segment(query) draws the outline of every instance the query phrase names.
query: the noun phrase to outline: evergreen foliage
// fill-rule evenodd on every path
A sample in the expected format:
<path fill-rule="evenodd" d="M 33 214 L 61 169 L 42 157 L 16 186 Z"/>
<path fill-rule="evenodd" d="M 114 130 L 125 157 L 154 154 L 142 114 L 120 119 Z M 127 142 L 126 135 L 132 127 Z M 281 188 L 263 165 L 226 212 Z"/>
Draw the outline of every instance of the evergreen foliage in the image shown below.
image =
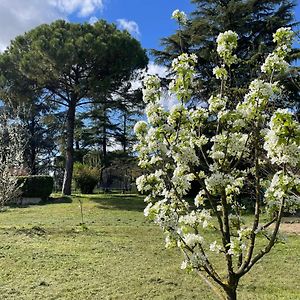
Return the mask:
<path fill-rule="evenodd" d="M 239 69 L 232 68 L 231 77 L 232 84 L 236 86 L 231 92 L 235 98 L 240 100 L 251 80 L 261 74 L 260 67 L 268 54 L 274 50 L 273 38 L 272 35 L 278 28 L 290 26 L 295 29 L 297 24 L 294 21 L 294 11 L 297 1 L 289 0 L 193 0 L 191 2 L 195 5 L 195 9 L 186 23 L 177 32 L 170 36 L 162 39 L 163 50 L 153 50 L 157 62 L 170 66 L 172 59 L 176 58 L 180 53 L 193 53 L 197 55 L 198 61 L 196 67 L 197 79 L 197 88 L 195 93 L 195 97 L 197 101 L 205 99 L 218 87 L 218 82 L 213 73 L 213 69 L 219 64 L 220 60 L 217 54 L 215 43 L 217 35 L 221 32 L 231 30 L 237 33 L 239 37 L 239 43 L 236 53 L 239 58 Z M 290 70 L 289 76 L 283 82 L 290 93 L 286 93 L 286 102 L 292 106 L 299 105 L 300 101 L 299 90 L 299 68 L 296 67 Z M 287 60 L 290 62 L 300 57 L 300 53 L 299 49 L 293 49 Z M 280 102 L 278 106 L 283 106 Z M 282 76 L 277 78 L 281 80 Z"/>
<path fill-rule="evenodd" d="M 36 175 L 34 176 L 18 176 L 18 180 L 19 184 L 21 187 L 21 196 L 26 197 L 36 197 L 44 199 L 42 200 L 47 200 L 53 190 L 54 182 L 53 177 L 45 175 Z"/>
<path fill-rule="evenodd" d="M 92 194 L 94 189 L 99 181 L 100 179 L 100 171 L 98 168 L 89 166 L 87 165 L 76 162 L 74 165 L 74 180 L 77 188 L 79 188 L 82 194 Z"/>
<path fill-rule="evenodd" d="M 128 32 L 119 30 L 113 25 L 101 20 L 92 25 L 86 23 L 82 24 L 69 23 L 62 20 L 58 20 L 49 25 L 45 24 L 37 27 L 12 41 L 10 46 L 0 57 L 0 76 L 2 83 L 2 90 L 8 94 L 22 93 L 23 87 L 30 83 L 28 98 L 41 97 L 56 105 L 60 110 L 65 109 L 65 140 L 64 151 L 66 159 L 63 189 L 63 194 L 70 195 L 74 157 L 74 151 L 73 147 L 76 115 L 76 111 L 79 106 L 87 105 L 93 103 L 101 103 L 103 98 L 107 102 L 107 97 L 121 86 L 123 82 L 128 81 L 135 70 L 145 67 L 148 61 L 145 52 L 138 41 L 131 37 Z M 21 85 L 15 82 L 21 80 Z"/>

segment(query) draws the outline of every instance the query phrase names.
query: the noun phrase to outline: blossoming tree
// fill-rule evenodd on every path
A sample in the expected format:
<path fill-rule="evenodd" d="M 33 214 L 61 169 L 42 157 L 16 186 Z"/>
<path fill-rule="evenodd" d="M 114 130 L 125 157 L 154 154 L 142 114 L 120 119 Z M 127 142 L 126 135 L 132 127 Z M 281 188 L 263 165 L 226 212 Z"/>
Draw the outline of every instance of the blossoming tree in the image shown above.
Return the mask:
<path fill-rule="evenodd" d="M 22 168 L 23 166 L 23 156 L 25 141 L 25 132 L 18 117 L 15 114 L 13 118 L 9 118 L 8 113 L 4 111 L 0 111 L 0 180 L 0 209 L 9 202 L 16 200 L 20 195 L 20 184 L 17 176 Z"/>
<path fill-rule="evenodd" d="M 237 289 L 239 281 L 277 242 L 280 223 L 284 211 L 295 211 L 299 206 L 300 178 L 299 174 L 300 160 L 300 127 L 292 111 L 283 109 L 273 110 L 273 103 L 283 91 L 278 82 L 274 82 L 275 75 L 285 73 L 289 67 L 284 58 L 291 48 L 293 33 L 289 28 L 281 28 L 274 35 L 274 40 L 277 44 L 275 51 L 268 56 L 261 68 L 262 74 L 261 78 L 252 81 L 242 101 L 232 100 L 227 88 L 235 83 L 231 75 L 231 69 L 238 64 L 239 58 L 233 53 L 238 44 L 238 35 L 230 30 L 219 34 L 217 40 L 217 49 L 221 64 L 213 70 L 216 78 L 220 80 L 220 89 L 203 105 L 193 109 L 187 109 L 194 83 L 194 66 L 197 60 L 195 55 L 182 54 L 171 64 L 175 75 L 169 87 L 169 91 L 177 96 L 179 102 L 168 111 L 163 108 L 160 102 L 161 94 L 160 79 L 156 76 L 148 76 L 144 82 L 144 97 L 148 122 L 140 121 L 134 126 L 139 142 L 135 149 L 139 152 L 139 165 L 148 171 L 136 180 L 139 191 L 147 195 L 145 214 L 162 228 L 166 236 L 166 247 L 178 247 L 182 250 L 184 257 L 181 268 L 196 271 L 210 286 L 221 299 L 237 299 Z M 243 220 L 244 207 L 241 200 L 246 194 L 256 204 L 251 224 Z M 200 183 L 201 188 L 193 203 L 187 201 L 186 196 L 194 179 Z M 180 22 L 185 20 L 184 13 L 177 11 L 172 15 Z M 263 222 L 261 215 L 264 211 L 270 215 L 270 221 Z M 225 268 L 219 265 L 222 256 Z M 257 240 L 264 241 L 257 245 Z"/>

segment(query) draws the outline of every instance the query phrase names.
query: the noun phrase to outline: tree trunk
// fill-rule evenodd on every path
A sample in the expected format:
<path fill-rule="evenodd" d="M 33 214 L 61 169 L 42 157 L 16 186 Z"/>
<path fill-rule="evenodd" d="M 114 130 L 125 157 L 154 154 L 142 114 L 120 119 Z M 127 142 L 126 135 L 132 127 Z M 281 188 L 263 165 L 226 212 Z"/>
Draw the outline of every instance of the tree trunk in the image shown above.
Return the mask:
<path fill-rule="evenodd" d="M 103 128 L 103 132 L 102 147 L 102 151 L 104 161 L 106 159 L 107 151 L 107 131 L 105 122 L 104 121 Z"/>
<path fill-rule="evenodd" d="M 30 160 L 30 175 L 37 175 L 36 160 L 36 150 L 35 145 L 31 145 Z"/>
<path fill-rule="evenodd" d="M 231 288 L 225 289 L 226 296 L 226 300 L 237 300 L 237 296 L 236 287 L 235 288 Z"/>
<path fill-rule="evenodd" d="M 29 125 L 30 138 L 29 147 L 29 163 L 30 175 L 35 175 L 37 174 L 36 163 L 36 137 L 35 126 L 36 124 L 34 116 L 31 116 L 30 122 Z"/>
<path fill-rule="evenodd" d="M 126 153 L 127 145 L 127 132 L 126 128 L 127 124 L 126 115 L 124 112 L 124 114 L 123 118 L 124 116 L 123 124 L 124 128 L 123 129 L 123 152 Z"/>
<path fill-rule="evenodd" d="M 79 141 L 77 139 L 75 142 L 75 148 L 78 152 L 80 149 Z"/>
<path fill-rule="evenodd" d="M 103 125 L 102 130 L 103 128 L 102 146 L 102 153 L 104 161 L 105 161 L 107 152 L 107 127 L 106 129 L 107 121 L 106 111 L 106 107 L 104 104 L 103 109 Z"/>
<path fill-rule="evenodd" d="M 65 170 L 63 183 L 62 192 L 63 195 L 71 195 L 71 187 L 73 171 L 74 155 L 74 136 L 75 122 L 75 118 L 76 104 L 72 101 L 70 104 L 68 111 L 67 118 L 67 127 L 66 131 L 67 135 L 66 142 L 66 151 L 65 155 L 66 157 Z"/>

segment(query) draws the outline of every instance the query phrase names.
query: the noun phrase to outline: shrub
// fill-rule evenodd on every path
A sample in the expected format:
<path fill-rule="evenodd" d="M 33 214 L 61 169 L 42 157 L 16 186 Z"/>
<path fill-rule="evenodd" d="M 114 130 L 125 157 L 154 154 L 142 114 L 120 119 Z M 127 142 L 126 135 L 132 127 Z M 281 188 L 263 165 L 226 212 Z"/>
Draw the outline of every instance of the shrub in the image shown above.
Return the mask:
<path fill-rule="evenodd" d="M 82 194 L 91 194 L 99 181 L 100 177 L 100 170 L 94 167 L 93 167 L 79 163 L 75 163 L 74 166 L 74 172 L 73 177 L 75 182 L 76 188 L 79 188 Z"/>
<path fill-rule="evenodd" d="M 44 199 L 42 200 L 47 200 L 51 193 L 52 193 L 54 182 L 53 177 L 46 175 L 34 175 L 30 176 L 19 176 L 18 179 L 19 183 L 21 186 L 21 192 L 23 197 L 38 197 Z"/>

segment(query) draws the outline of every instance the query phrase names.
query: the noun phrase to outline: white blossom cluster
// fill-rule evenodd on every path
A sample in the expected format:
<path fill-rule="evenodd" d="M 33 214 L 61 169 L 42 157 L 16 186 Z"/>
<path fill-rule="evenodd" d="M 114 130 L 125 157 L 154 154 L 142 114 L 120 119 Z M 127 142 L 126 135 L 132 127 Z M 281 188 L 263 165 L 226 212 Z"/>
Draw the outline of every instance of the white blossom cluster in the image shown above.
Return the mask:
<path fill-rule="evenodd" d="M 217 38 L 217 51 L 219 55 L 223 60 L 226 65 L 230 67 L 233 64 L 237 62 L 237 56 L 233 55 L 233 51 L 237 48 L 237 45 L 238 35 L 234 32 L 230 30 L 219 34 Z M 224 71 L 220 72 L 221 71 L 217 69 L 216 71 L 215 69 L 215 73 L 221 73 L 221 74 L 217 76 L 219 76 L 226 73 Z"/>
<path fill-rule="evenodd" d="M 215 160 L 231 159 L 237 157 L 243 156 L 244 157 L 248 156 L 249 152 L 249 148 L 247 146 L 247 142 L 250 135 L 239 132 L 233 132 L 223 131 L 222 134 L 218 134 L 211 138 L 214 143 L 211 149 L 210 156 Z"/>
<path fill-rule="evenodd" d="M 176 9 L 172 14 L 172 19 L 174 19 L 181 25 L 186 25 L 187 21 L 187 17 L 185 13 L 186 12 L 181 11 L 178 9 Z"/>
<path fill-rule="evenodd" d="M 228 74 L 227 70 L 223 67 L 217 67 L 219 66 L 215 67 L 213 70 L 213 73 L 216 77 L 217 79 L 226 80 L 228 78 Z"/>
<path fill-rule="evenodd" d="M 249 92 L 245 96 L 243 102 L 238 104 L 237 109 L 241 116 L 247 120 L 251 121 L 259 116 L 259 117 L 263 117 L 262 112 L 266 107 L 267 105 L 277 93 L 279 93 L 280 89 L 276 83 L 270 83 L 259 79 L 255 79 L 255 80 L 251 82 L 249 88 Z"/>
<path fill-rule="evenodd" d="M 272 179 L 271 183 L 266 191 L 265 195 L 265 199 L 269 213 L 273 213 L 277 211 L 280 206 L 281 202 L 285 199 L 285 207 L 286 211 L 293 213 L 300 208 L 300 199 L 299 195 L 300 191 L 300 176 L 295 174 L 287 175 L 282 171 L 278 171 L 280 172 L 275 173 Z"/>
<path fill-rule="evenodd" d="M 175 78 L 170 82 L 169 86 L 169 90 L 176 95 L 178 99 L 184 101 L 182 102 L 187 102 L 190 98 L 193 92 L 194 78 L 194 66 L 197 62 L 197 56 L 194 54 L 189 55 L 184 53 L 179 56 L 173 60 L 172 64 L 172 68 L 176 73 Z"/>
<path fill-rule="evenodd" d="M 289 167 L 299 168 L 300 164 L 300 124 L 295 119 L 292 113 L 286 109 L 277 109 L 270 120 L 269 127 L 266 131 L 264 147 L 272 163 L 282 167 L 286 170 Z M 269 186 L 266 192 L 266 202 L 271 213 L 272 212 L 278 210 L 278 208 L 283 199 L 285 200 L 285 206 L 288 211 L 293 212 L 300 208 L 300 177 L 299 173 L 287 172 L 280 171 L 275 173 Z"/>
<path fill-rule="evenodd" d="M 225 110 L 227 101 L 228 101 L 228 98 L 225 96 L 221 97 L 223 96 L 219 94 L 216 96 L 211 96 L 208 101 L 209 106 L 209 110 L 210 112 L 214 112 L 216 113 Z"/>
<path fill-rule="evenodd" d="M 143 83 L 144 83 L 143 94 L 143 98 L 146 103 L 151 102 L 155 102 L 159 99 L 160 95 L 160 80 L 158 76 L 156 75 L 147 75 L 144 80 Z"/>
<path fill-rule="evenodd" d="M 293 114 L 289 110 L 285 109 L 277 109 L 273 115 L 269 124 L 269 129 L 266 131 L 264 147 L 267 152 L 268 157 L 270 158 L 272 162 L 280 165 L 284 164 L 288 164 L 294 167 L 300 166 L 300 124 L 294 118 Z"/>
<path fill-rule="evenodd" d="M 273 36 L 273 41 L 278 44 L 277 45 L 277 46 L 273 53 L 269 54 L 261 68 L 261 72 L 269 74 L 280 73 L 284 73 L 288 70 L 289 66 L 289 64 L 285 61 L 285 57 L 287 53 L 291 51 L 291 46 L 294 34 L 293 33 L 290 28 L 281 28 L 276 31 Z"/>

